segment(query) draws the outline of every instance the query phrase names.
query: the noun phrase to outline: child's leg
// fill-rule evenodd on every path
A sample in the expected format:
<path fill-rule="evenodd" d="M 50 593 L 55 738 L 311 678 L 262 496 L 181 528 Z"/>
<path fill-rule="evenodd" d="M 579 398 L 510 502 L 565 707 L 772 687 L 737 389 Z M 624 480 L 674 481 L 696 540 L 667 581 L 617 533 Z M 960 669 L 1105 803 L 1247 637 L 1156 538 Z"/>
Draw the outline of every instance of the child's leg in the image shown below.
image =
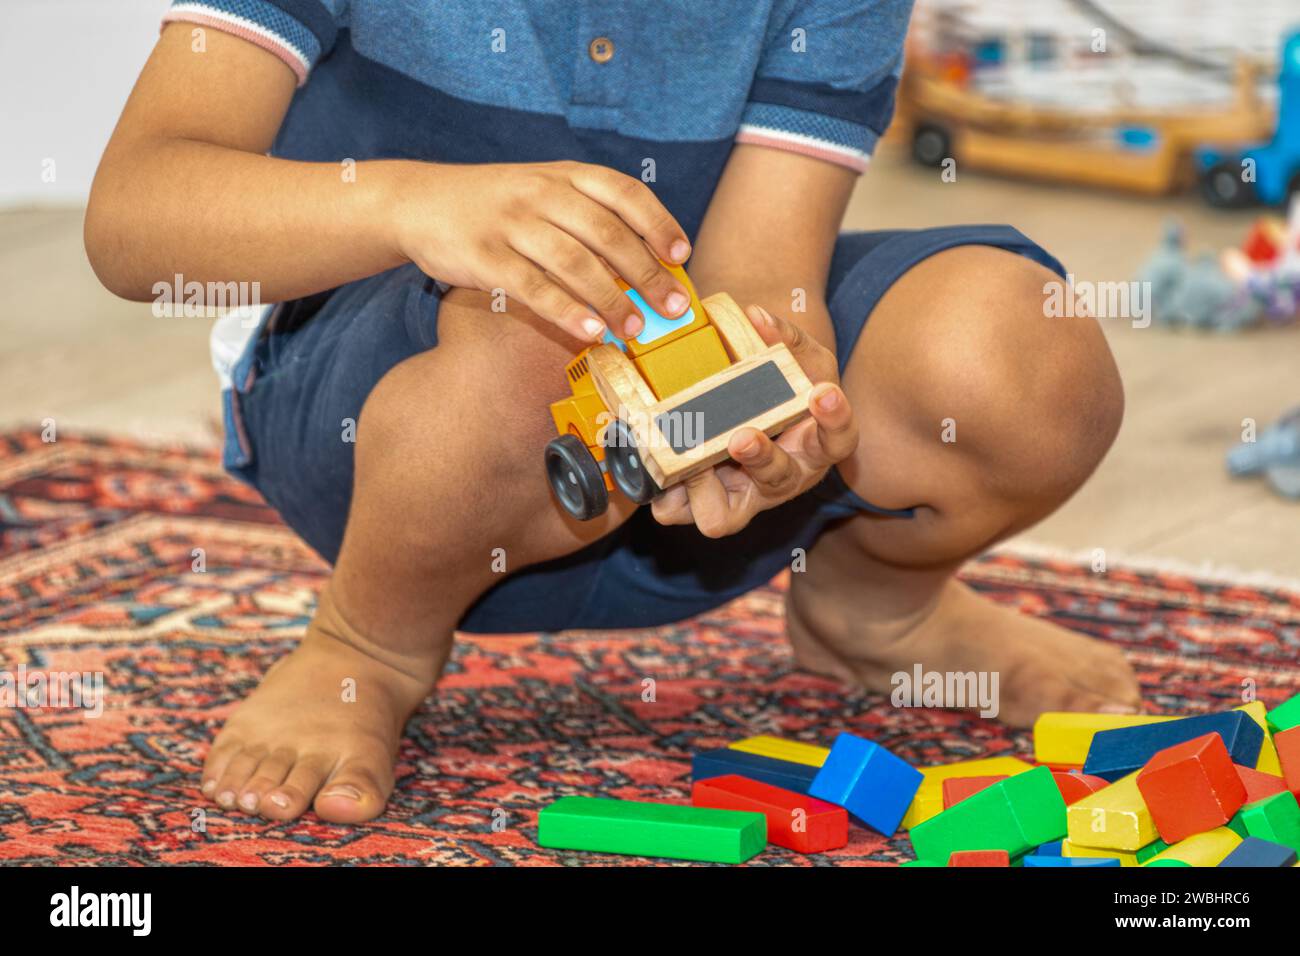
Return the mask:
<path fill-rule="evenodd" d="M 573 348 L 539 320 L 490 312 L 486 296 L 457 289 L 443 299 L 437 318 L 438 346 L 396 365 L 379 381 L 365 402 L 357 427 L 352 503 L 336 569 L 301 646 L 270 670 L 259 689 L 236 711 L 215 741 L 203 773 L 203 792 L 221 803 L 285 820 L 297 816 L 313 803 L 321 817 L 344 823 L 378 815 L 393 785 L 392 764 L 404 722 L 433 686 L 451 649 L 453 629 L 469 605 L 501 576 L 493 571 L 492 549 L 502 548 L 510 571 L 568 553 L 612 530 L 632 509 L 618 498 L 602 520 L 572 522 L 552 503 L 539 454 L 553 430 L 544 395 L 564 389 L 561 371 Z"/>
<path fill-rule="evenodd" d="M 1062 504 L 1092 472 L 1114 439 L 1122 414 L 1122 391 L 1115 365 L 1095 319 L 1044 317 L 1043 285 L 1059 277 L 1013 252 L 965 245 L 930 257 L 906 273 L 878 302 L 850 359 L 843 382 L 863 431 L 859 449 L 839 470 L 856 493 L 883 509 L 917 508 L 914 519 L 859 515 L 839 524 L 823 535 L 808 555 L 806 573 L 794 575 L 787 608 L 791 638 L 801 664 L 888 691 L 892 674 L 920 663 L 928 671 L 997 671 L 1000 675 L 1001 719 L 1023 726 L 1044 710 L 1131 709 L 1138 701 L 1137 682 L 1116 649 L 992 604 L 957 583 L 952 576 L 962 562 L 1000 540 L 1037 522 Z M 941 440 L 946 419 L 955 423 L 955 443 Z"/>

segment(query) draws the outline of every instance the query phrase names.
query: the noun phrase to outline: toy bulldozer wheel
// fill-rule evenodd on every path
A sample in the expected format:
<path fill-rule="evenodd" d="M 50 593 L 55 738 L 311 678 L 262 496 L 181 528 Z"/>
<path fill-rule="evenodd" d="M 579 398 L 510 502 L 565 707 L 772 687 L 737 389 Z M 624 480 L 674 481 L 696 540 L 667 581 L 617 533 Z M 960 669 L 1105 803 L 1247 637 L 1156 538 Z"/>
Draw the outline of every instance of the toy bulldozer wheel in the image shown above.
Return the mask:
<path fill-rule="evenodd" d="M 566 511 L 579 520 L 589 520 L 604 513 L 608 506 L 608 494 L 601 469 L 584 443 L 574 434 L 565 434 L 550 441 L 545 448 L 546 473 L 553 492 Z"/>
<path fill-rule="evenodd" d="M 608 426 L 601 441 L 605 449 L 607 467 L 614 484 L 630 499 L 637 504 L 648 503 L 662 491 L 645 468 L 635 435 L 630 427 L 620 418 Z"/>

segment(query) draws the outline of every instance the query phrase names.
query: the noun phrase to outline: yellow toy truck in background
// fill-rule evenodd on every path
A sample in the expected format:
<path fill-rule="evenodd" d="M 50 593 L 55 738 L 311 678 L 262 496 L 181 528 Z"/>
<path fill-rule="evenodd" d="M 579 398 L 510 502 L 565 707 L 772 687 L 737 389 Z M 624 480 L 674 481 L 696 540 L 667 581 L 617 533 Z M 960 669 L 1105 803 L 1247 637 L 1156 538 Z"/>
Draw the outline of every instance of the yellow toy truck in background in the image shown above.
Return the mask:
<path fill-rule="evenodd" d="M 548 443 L 544 454 L 547 478 L 558 501 L 574 518 L 587 521 L 607 511 L 610 492 L 616 489 L 638 504 L 648 502 L 663 490 L 727 458 L 727 441 L 737 428 L 749 426 L 774 436 L 807 415 L 810 382 L 784 344 L 766 345 L 737 304 L 723 292 L 701 303 L 683 267 L 664 264 L 690 292 L 690 308 L 675 320 L 660 315 L 624 282 L 619 284 L 645 317 L 645 328 L 633 340 L 621 341 L 608 334 L 604 342 L 584 349 L 565 367 L 572 394 L 550 406 L 559 436 Z"/>

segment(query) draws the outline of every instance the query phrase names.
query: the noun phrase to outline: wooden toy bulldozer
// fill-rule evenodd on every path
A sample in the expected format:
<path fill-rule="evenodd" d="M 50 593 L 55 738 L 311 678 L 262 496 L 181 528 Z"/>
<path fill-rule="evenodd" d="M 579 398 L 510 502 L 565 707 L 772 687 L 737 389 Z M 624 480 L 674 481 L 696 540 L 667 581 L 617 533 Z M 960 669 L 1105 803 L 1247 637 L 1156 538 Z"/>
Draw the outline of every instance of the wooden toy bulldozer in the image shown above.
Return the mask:
<path fill-rule="evenodd" d="M 667 319 L 650 308 L 635 291 L 620 283 L 645 317 L 647 325 L 635 339 L 623 342 L 610 338 L 579 353 L 566 367 L 573 395 L 550 405 L 559 436 L 548 443 L 545 450 L 546 475 L 557 499 L 574 518 L 587 521 L 607 511 L 610 491 L 616 489 L 638 504 L 648 502 L 660 492 L 728 458 L 727 443 L 736 429 L 750 426 L 773 437 L 807 416 L 811 383 L 785 344 L 766 345 L 736 302 L 723 292 L 700 302 L 682 267 L 668 267 L 690 292 L 691 308 L 678 319 Z"/>

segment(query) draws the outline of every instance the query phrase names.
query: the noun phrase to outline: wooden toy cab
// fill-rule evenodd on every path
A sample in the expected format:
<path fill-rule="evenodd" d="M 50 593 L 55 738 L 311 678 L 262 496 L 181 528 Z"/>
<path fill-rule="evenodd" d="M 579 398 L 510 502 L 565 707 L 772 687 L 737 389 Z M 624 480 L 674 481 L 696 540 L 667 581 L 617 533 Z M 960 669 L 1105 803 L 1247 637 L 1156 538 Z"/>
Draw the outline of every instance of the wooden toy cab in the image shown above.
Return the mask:
<path fill-rule="evenodd" d="M 690 308 L 681 318 L 669 319 L 659 315 L 623 282 L 619 283 L 647 320 L 644 330 L 634 339 L 624 342 L 607 335 L 605 342 L 584 349 L 566 367 L 572 395 L 549 406 L 559 434 L 545 448 L 545 471 L 556 498 L 573 517 L 588 521 L 607 510 L 610 491 L 617 489 L 638 504 L 648 502 L 663 490 L 727 458 L 727 441 L 738 427 L 749 426 L 774 436 L 808 415 L 808 394 L 813 386 L 784 344 L 766 345 L 735 301 L 723 292 L 700 302 L 683 268 L 667 266 L 690 292 Z"/>

